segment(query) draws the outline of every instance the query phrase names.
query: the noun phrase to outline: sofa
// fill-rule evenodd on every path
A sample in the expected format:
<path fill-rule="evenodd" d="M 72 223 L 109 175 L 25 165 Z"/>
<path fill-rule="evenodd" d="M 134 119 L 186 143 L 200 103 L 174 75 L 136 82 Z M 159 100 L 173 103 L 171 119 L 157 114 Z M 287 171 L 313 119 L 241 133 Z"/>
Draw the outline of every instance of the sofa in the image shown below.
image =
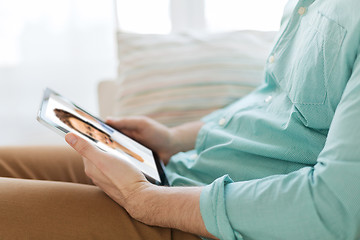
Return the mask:
<path fill-rule="evenodd" d="M 99 81 L 98 90 L 99 113 L 102 118 L 109 116 L 116 117 L 135 115 L 146 115 L 170 127 L 178 125 L 183 123 L 200 119 L 205 115 L 215 110 L 223 107 L 244 96 L 261 84 L 263 80 L 263 69 L 277 33 L 273 32 L 247 31 L 235 31 L 231 32 L 211 33 L 182 33 L 165 35 L 147 34 L 141 34 L 122 32 L 117 32 L 117 53 L 118 61 L 117 78 Z"/>

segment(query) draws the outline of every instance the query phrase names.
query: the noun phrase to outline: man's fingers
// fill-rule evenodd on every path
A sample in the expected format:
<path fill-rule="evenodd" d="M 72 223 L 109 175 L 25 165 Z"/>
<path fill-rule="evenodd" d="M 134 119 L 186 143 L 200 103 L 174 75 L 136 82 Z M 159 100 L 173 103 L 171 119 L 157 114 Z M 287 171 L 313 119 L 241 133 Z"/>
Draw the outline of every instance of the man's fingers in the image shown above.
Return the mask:
<path fill-rule="evenodd" d="M 107 118 L 106 123 L 115 128 L 119 130 L 127 129 L 128 130 L 132 130 L 137 129 L 139 128 L 139 124 L 145 120 L 144 117 L 138 116 L 140 117 L 122 118 L 116 120 L 114 119 L 108 119 Z"/>
<path fill-rule="evenodd" d="M 65 136 L 65 139 L 69 144 L 72 147 L 81 155 L 93 163 L 93 164 L 103 175 L 108 177 L 115 176 L 121 171 L 124 164 L 129 164 L 111 156 L 100 150 L 96 147 L 84 139 L 72 133 L 70 133 Z"/>
<path fill-rule="evenodd" d="M 78 136 L 73 133 L 68 133 L 65 137 L 66 142 L 78 152 L 79 154 L 88 159 L 96 159 L 101 157 L 100 154 L 101 154 L 99 150 L 94 146 L 87 141 Z"/>
<path fill-rule="evenodd" d="M 65 136 L 65 139 L 69 144 L 72 147 L 81 155 L 83 156 L 85 168 L 85 172 L 92 180 L 94 176 L 99 177 L 103 179 L 107 178 L 105 175 L 104 171 L 108 173 L 111 168 L 109 166 L 111 157 L 106 160 L 108 161 L 101 161 L 104 157 L 104 152 L 101 151 L 96 147 L 84 139 L 72 133 L 70 133 Z"/>

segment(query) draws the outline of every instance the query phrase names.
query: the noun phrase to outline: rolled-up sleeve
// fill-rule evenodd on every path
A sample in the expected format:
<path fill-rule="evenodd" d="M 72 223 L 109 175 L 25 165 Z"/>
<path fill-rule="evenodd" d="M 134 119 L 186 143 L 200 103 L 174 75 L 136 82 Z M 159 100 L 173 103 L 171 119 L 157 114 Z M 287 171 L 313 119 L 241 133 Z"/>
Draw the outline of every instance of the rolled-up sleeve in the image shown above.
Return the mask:
<path fill-rule="evenodd" d="M 229 177 L 225 176 L 218 179 L 203 189 L 200 200 L 201 213 L 208 231 L 220 239 L 360 239 L 360 123 L 360 50 L 357 57 L 352 73 L 336 111 L 328 134 L 326 143 L 324 148 L 318 157 L 315 167 L 306 167 L 286 175 L 277 175 L 261 179 L 242 182 L 232 182 Z"/>
<path fill-rule="evenodd" d="M 232 227 L 227 215 L 225 207 L 225 185 L 233 182 L 228 175 L 225 175 L 204 188 L 200 199 L 201 213 L 207 227 L 213 230 L 212 234 L 218 236 L 222 236 L 223 239 L 234 239 Z"/>

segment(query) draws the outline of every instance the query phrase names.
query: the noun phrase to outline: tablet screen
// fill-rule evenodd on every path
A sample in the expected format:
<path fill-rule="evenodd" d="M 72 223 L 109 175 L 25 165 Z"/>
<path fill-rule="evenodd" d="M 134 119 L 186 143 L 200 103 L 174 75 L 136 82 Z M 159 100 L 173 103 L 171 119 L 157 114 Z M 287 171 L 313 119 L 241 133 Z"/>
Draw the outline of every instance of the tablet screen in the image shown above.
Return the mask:
<path fill-rule="evenodd" d="M 148 176 L 161 183 L 161 181 L 154 155 L 152 151 L 128 137 L 115 130 L 100 120 L 58 94 L 48 89 L 47 88 L 42 104 L 39 115 L 40 120 L 57 129 L 66 134 L 68 132 L 72 132 L 95 143 L 100 149 L 115 155 L 131 163 Z"/>

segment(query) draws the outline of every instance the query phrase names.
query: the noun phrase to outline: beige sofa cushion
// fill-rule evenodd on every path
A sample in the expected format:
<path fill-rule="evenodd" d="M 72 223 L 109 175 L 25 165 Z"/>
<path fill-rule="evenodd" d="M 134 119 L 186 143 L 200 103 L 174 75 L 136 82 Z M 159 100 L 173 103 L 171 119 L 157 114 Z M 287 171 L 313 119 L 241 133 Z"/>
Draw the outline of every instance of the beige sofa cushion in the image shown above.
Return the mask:
<path fill-rule="evenodd" d="M 273 32 L 239 31 L 233 32 L 210 34 L 182 34 L 160 35 L 145 35 L 119 32 L 118 37 L 118 56 L 119 60 L 118 75 L 118 86 L 115 98 L 114 111 L 114 116 L 147 115 L 169 126 L 174 126 L 185 122 L 197 120 L 203 116 L 242 97 L 251 91 L 262 82 L 264 65 L 275 35 Z"/>

